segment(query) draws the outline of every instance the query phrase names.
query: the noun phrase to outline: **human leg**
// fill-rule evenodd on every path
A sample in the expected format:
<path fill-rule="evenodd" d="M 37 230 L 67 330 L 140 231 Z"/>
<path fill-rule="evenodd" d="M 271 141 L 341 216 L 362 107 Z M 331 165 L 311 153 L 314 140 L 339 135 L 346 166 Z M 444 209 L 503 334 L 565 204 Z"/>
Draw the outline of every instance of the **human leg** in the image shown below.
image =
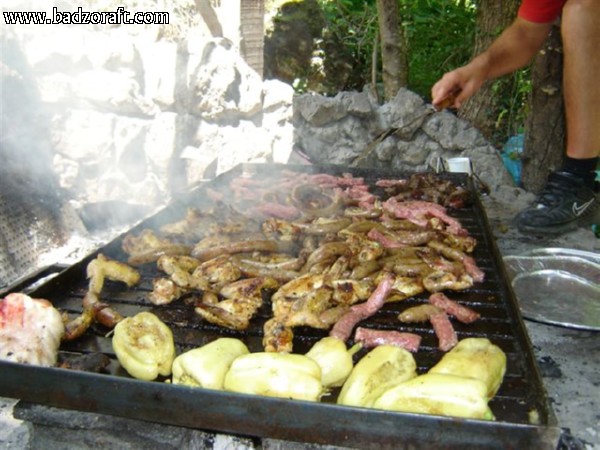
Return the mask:
<path fill-rule="evenodd" d="M 517 215 L 515 222 L 521 231 L 561 232 L 570 228 L 579 218 L 592 210 L 596 202 L 594 187 L 595 172 L 600 152 L 600 83 L 595 79 L 600 71 L 600 2 L 596 0 L 568 0 L 565 6 L 561 22 L 564 56 L 564 94 L 567 129 L 567 145 L 565 162 L 560 170 L 551 174 L 546 185 L 533 205 Z"/>
<path fill-rule="evenodd" d="M 561 25 L 564 59 L 564 96 L 566 112 L 567 130 L 567 156 L 576 159 L 592 158 L 600 156 L 600 84 L 597 79 L 600 72 L 600 3 L 596 0 L 569 0 L 566 4 L 563 13 Z"/>

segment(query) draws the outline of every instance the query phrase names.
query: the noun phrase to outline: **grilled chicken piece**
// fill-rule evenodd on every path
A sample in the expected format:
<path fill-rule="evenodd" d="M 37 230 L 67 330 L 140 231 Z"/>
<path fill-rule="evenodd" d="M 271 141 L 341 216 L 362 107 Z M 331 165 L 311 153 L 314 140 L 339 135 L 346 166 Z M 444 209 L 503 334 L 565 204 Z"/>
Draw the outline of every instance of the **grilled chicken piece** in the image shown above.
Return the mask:
<path fill-rule="evenodd" d="M 176 300 L 189 291 L 181 287 L 171 279 L 164 278 L 153 279 L 153 291 L 149 294 L 148 299 L 153 305 L 166 305 Z"/>
<path fill-rule="evenodd" d="M 165 234 L 171 236 L 182 236 L 188 239 L 194 239 L 199 240 L 206 236 L 207 230 L 210 226 L 216 226 L 219 220 L 210 212 L 204 212 L 196 208 L 187 208 L 185 217 L 182 220 L 166 224 L 161 227 L 160 231 Z"/>
<path fill-rule="evenodd" d="M 163 255 L 157 259 L 157 267 L 162 271 L 169 275 L 170 279 L 178 286 L 182 288 L 193 288 L 195 283 L 192 277 L 192 272 L 200 265 L 200 261 L 192 257 L 183 255 L 175 256 Z"/>
<path fill-rule="evenodd" d="M 157 261 L 160 256 L 165 255 L 190 255 L 191 247 L 182 244 L 178 244 L 167 239 L 159 237 L 151 230 L 145 229 L 137 236 L 129 234 L 124 237 L 122 244 L 123 251 L 130 255 L 127 262 L 132 265 L 139 265 L 152 262 Z"/>
<path fill-rule="evenodd" d="M 367 300 L 374 288 L 374 284 L 372 280 L 366 279 L 362 280 L 344 279 L 336 279 L 331 281 L 331 284 L 334 290 L 333 297 L 336 304 L 341 305 L 352 305 L 361 301 Z"/>
<path fill-rule="evenodd" d="M 320 329 L 328 329 L 331 325 L 331 317 L 326 312 L 337 306 L 333 299 L 333 289 L 326 284 L 327 275 L 310 273 L 297 278 L 285 284 L 273 295 L 272 300 L 273 319 L 265 323 L 263 343 L 265 351 L 286 352 L 292 351 L 293 327 L 302 326 L 308 326 Z"/>
<path fill-rule="evenodd" d="M 44 299 L 34 299 L 24 294 L 13 292 L 0 301 L 0 359 L 21 363 L 45 366 L 52 366 L 56 365 L 59 346 L 65 330 L 61 314 L 54 308 L 50 302 Z"/>
<path fill-rule="evenodd" d="M 316 290 L 294 301 L 290 305 L 290 309 L 284 319 L 285 325 L 289 327 L 304 326 L 320 329 L 325 329 L 329 328 L 330 324 L 326 323 L 321 320 L 321 314 L 333 306 L 332 301 L 332 290 L 324 287 Z"/>
<path fill-rule="evenodd" d="M 241 278 L 242 274 L 237 265 L 235 264 L 230 255 L 226 254 L 217 256 L 202 263 L 195 269 L 192 275 L 193 279 L 198 280 L 205 280 L 212 285 L 214 290 L 218 290 L 222 287 Z"/>
<path fill-rule="evenodd" d="M 110 259 L 99 253 L 97 258 L 91 261 L 87 267 L 87 276 L 90 280 L 89 285 L 89 291 L 95 294 L 100 294 L 105 279 L 124 282 L 129 288 L 140 281 L 140 275 L 138 271 L 124 263 Z"/>
<path fill-rule="evenodd" d="M 138 271 L 124 263 L 107 258 L 102 254 L 98 254 L 97 257 L 88 263 L 87 269 L 87 276 L 89 280 L 89 288 L 83 300 L 83 311 L 79 316 L 70 320 L 65 312 L 64 319 L 66 325 L 63 340 L 69 341 L 78 338 L 85 333 L 92 323 L 97 322 L 111 329 L 124 318 L 119 312 L 111 308 L 108 304 L 101 301 L 100 294 L 106 279 L 122 282 L 130 287 L 140 282 L 141 277 Z"/>
<path fill-rule="evenodd" d="M 196 313 L 208 321 L 230 329 L 243 330 L 247 328 L 251 319 L 262 304 L 262 289 L 275 289 L 280 285 L 275 279 L 267 277 L 256 277 L 237 281 L 224 286 L 219 293 L 225 299 L 215 303 L 213 301 L 198 303 L 195 309 Z"/>
<path fill-rule="evenodd" d="M 264 323 L 264 329 L 263 346 L 266 352 L 278 352 L 291 353 L 293 349 L 293 333 L 292 328 L 285 325 L 275 318 L 272 318 Z"/>

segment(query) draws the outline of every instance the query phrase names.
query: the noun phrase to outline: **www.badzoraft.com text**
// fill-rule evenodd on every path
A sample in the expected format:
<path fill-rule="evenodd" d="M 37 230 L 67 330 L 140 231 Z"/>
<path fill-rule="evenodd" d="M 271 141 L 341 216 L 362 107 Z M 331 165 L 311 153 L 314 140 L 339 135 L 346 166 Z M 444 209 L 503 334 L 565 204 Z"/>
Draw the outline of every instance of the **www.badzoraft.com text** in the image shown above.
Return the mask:
<path fill-rule="evenodd" d="M 3 11 L 4 20 L 7 25 L 46 24 L 108 24 L 112 25 L 131 24 L 139 24 L 143 25 L 158 24 L 169 24 L 169 12 L 129 12 L 123 7 L 119 7 L 114 11 L 85 11 L 80 7 L 75 11 L 60 11 L 54 6 L 50 15 L 43 11 Z"/>

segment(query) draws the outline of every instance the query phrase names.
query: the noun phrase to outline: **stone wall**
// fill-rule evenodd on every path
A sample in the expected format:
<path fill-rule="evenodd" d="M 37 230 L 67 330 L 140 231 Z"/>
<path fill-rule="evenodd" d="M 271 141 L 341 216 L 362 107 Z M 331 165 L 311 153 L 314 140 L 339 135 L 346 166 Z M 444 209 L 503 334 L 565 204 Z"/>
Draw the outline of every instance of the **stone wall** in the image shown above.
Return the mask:
<path fill-rule="evenodd" d="M 264 81 L 239 55 L 239 43 L 226 38 L 214 38 L 199 24 L 176 38 L 165 38 L 160 26 L 56 25 L 2 25 L 2 49 L 11 48 L 1 56 L 3 82 L 9 76 L 35 88 L 35 101 L 2 106 L 4 116 L 7 108 L 35 110 L 35 124 L 17 134 L 28 135 L 29 144 L 22 139 L 4 140 L 5 144 L 30 154 L 33 164 L 36 159 L 31 143 L 45 140 L 51 156 L 51 164 L 61 186 L 70 198 L 81 203 L 117 200 L 147 204 L 165 203 L 173 192 L 229 169 L 240 162 L 253 161 L 286 162 L 292 149 L 292 87 L 276 81 Z M 3 118 L 3 128 L 23 128 L 23 123 Z M 23 2 L 11 2 L 11 10 L 22 9 Z M 46 11 L 51 10 L 54 2 L 40 2 Z M 68 2 L 56 2 L 58 9 L 68 8 Z"/>
<path fill-rule="evenodd" d="M 225 171 L 242 162 L 288 162 L 294 146 L 315 162 L 349 164 L 382 133 L 394 128 L 402 129 L 380 142 L 363 162 L 364 166 L 427 171 L 439 157 L 470 156 L 479 175 L 493 187 L 511 182 L 495 149 L 470 125 L 445 111 L 417 120 L 427 108 L 422 99 L 410 91 L 402 90 L 393 101 L 380 106 L 370 92 L 341 92 L 334 98 L 308 94 L 295 97 L 291 86 L 274 80 L 264 80 L 240 57 L 239 43 L 226 38 L 214 38 L 201 23 L 175 38 L 166 36 L 160 27 L 131 25 L 116 26 L 88 25 L 4 26 L 1 33 L 3 49 L 12 49 L 2 55 L 2 80 L 17 78 L 36 93 L 26 102 L 14 102 L 5 108 L 35 111 L 35 124 L 26 126 L 11 117 L 3 118 L 3 127 L 22 130 L 3 142 L 31 156 L 31 161 L 51 159 L 51 169 L 70 198 L 83 204 L 112 200 L 150 204 L 164 203 L 176 191 Z M 39 146 L 44 147 L 44 158 L 35 157 Z M 54 2 L 43 2 L 47 10 Z M 57 2 L 62 9 L 68 3 Z"/>
<path fill-rule="evenodd" d="M 342 92 L 332 98 L 319 95 L 304 94 L 294 98 L 294 116 L 296 149 L 303 153 L 314 163 L 330 163 L 413 172 L 442 169 L 438 162 L 442 159 L 457 157 L 470 157 L 475 172 L 493 192 L 503 185 L 514 185 L 497 151 L 483 136 L 479 131 L 467 122 L 446 111 L 427 114 L 430 108 L 420 96 L 403 88 L 394 99 L 387 103 L 380 105 L 368 89 L 361 92 Z M 378 141 L 381 135 L 387 136 Z"/>

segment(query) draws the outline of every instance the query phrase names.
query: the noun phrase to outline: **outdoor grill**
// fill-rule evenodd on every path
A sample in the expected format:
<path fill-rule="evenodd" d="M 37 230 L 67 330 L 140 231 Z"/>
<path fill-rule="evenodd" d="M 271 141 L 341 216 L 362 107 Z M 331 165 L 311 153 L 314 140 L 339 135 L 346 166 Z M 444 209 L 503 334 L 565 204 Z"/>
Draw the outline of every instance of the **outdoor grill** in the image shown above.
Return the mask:
<path fill-rule="evenodd" d="M 486 337 L 506 353 L 508 361 L 506 374 L 499 392 L 489 404 L 497 420 L 483 421 L 340 406 L 335 404 L 335 392 L 318 403 L 246 395 L 174 385 L 158 381 L 146 382 L 133 379 L 121 368 L 113 352 L 108 330 L 96 324 L 81 338 L 61 345 L 61 356 L 103 353 L 112 359 L 105 373 L 91 373 L 58 368 L 47 368 L 0 362 L 0 395 L 67 409 L 99 413 L 186 427 L 243 435 L 366 448 L 414 448 L 426 445 L 431 448 L 556 448 L 560 434 L 535 362 L 533 350 L 473 181 L 467 174 L 438 174 L 470 190 L 474 201 L 464 208 L 449 211 L 478 241 L 473 256 L 486 275 L 485 281 L 467 290 L 451 293 L 452 298 L 480 313 L 481 318 L 473 324 L 454 324 L 459 338 Z M 410 175 L 336 166 L 242 164 L 174 199 L 170 205 L 98 250 L 27 293 L 31 296 L 49 299 L 58 308 L 74 315 L 82 311 L 82 299 L 87 290 L 86 265 L 100 253 L 120 261 L 128 260 L 121 247 L 124 235 L 154 229 L 183 217 L 188 207 L 211 207 L 208 190 L 226 192 L 232 180 L 249 175 L 263 179 L 284 170 L 339 175 L 346 173 L 363 178 L 370 185 L 383 178 L 401 178 Z M 145 310 L 152 311 L 172 328 L 178 350 L 188 350 L 224 336 L 241 338 L 251 351 L 262 351 L 263 324 L 270 316 L 270 304 L 266 301 L 246 331 L 233 331 L 208 323 L 196 315 L 193 307 L 180 300 L 160 307 L 145 300 L 152 289 L 152 279 L 161 276 L 154 263 L 139 266 L 142 282 L 130 289 L 117 282 L 105 282 L 102 298 L 123 315 L 130 316 Z M 387 304 L 375 315 L 361 322 L 361 326 L 410 332 L 422 335 L 421 347 L 414 356 L 421 374 L 442 358 L 436 335 L 428 323 L 402 324 L 396 318 L 401 309 L 426 302 L 427 293 L 406 300 Z M 305 327 L 295 328 L 294 352 L 304 352 L 328 332 Z M 22 283 L 17 289 L 28 290 Z"/>

